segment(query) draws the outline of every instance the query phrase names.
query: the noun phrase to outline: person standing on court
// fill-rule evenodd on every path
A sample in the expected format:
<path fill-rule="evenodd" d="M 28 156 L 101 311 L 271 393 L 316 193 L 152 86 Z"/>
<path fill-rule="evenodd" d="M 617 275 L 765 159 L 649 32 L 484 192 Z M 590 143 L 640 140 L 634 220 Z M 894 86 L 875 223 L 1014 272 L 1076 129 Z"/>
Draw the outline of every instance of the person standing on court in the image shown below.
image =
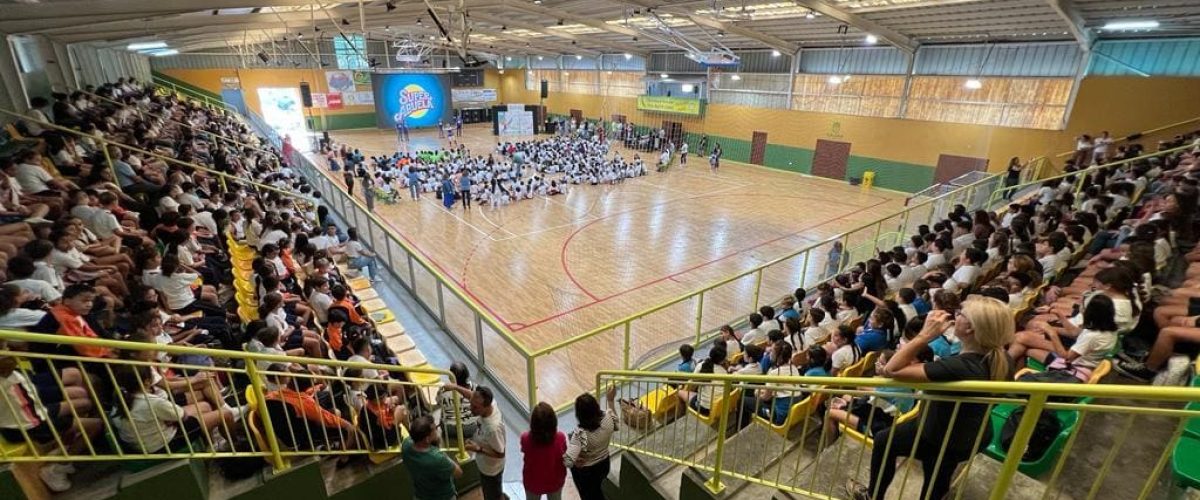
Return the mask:
<path fill-rule="evenodd" d="M 411 199 L 416 200 L 420 200 L 420 177 L 415 167 L 411 165 L 408 168 L 407 181 Z"/>
<path fill-rule="evenodd" d="M 353 198 L 354 177 L 354 173 L 353 168 L 348 164 L 343 173 L 343 178 L 346 186 L 347 192 Z"/>
<path fill-rule="evenodd" d="M 699 154 L 703 155 L 707 154 L 708 138 L 706 134 L 703 134 L 699 142 Z"/>
<path fill-rule="evenodd" d="M 446 209 L 449 210 L 453 207 L 455 200 L 455 189 L 451 177 L 448 176 L 443 179 L 441 187 L 441 193 L 443 200 L 443 204 Z"/>
<path fill-rule="evenodd" d="M 436 431 L 436 424 L 430 415 L 423 415 L 415 419 L 409 429 L 409 437 L 404 440 L 401 451 L 402 462 L 408 469 L 413 480 L 414 500 L 454 500 L 457 496 L 454 479 L 462 476 L 463 472 L 456 462 L 440 450 L 440 433 Z"/>
<path fill-rule="evenodd" d="M 444 138 L 445 136 L 445 127 L 444 120 L 439 118 L 437 126 L 439 133 L 439 138 Z"/>
<path fill-rule="evenodd" d="M 469 210 L 471 202 L 471 192 L 472 182 L 469 171 L 465 169 L 460 173 L 459 186 L 459 192 L 464 210 Z"/>
<path fill-rule="evenodd" d="M 680 159 L 681 159 L 680 165 L 682 167 L 687 165 L 688 149 L 688 145 L 685 140 L 681 145 L 679 150 L 681 155 Z"/>
<path fill-rule="evenodd" d="M 455 126 L 456 130 L 456 134 L 461 137 L 463 129 L 463 120 L 461 110 L 456 117 Z"/>
<path fill-rule="evenodd" d="M 609 446 L 612 436 L 618 430 L 618 419 L 615 408 L 615 384 L 606 392 L 607 411 L 602 411 L 600 404 L 595 397 L 588 393 L 582 394 L 575 399 L 575 412 L 579 427 L 569 435 L 566 453 L 563 458 L 564 465 L 571 470 L 572 479 L 582 500 L 605 500 L 601 487 L 610 470 Z"/>

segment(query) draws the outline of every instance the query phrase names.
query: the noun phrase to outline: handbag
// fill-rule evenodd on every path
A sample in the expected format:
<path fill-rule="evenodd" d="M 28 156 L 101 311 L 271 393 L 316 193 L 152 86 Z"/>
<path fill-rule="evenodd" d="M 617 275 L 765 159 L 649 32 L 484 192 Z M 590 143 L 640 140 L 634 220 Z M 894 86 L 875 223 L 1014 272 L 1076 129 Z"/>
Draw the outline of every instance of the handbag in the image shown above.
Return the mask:
<path fill-rule="evenodd" d="M 621 411 L 622 421 L 627 425 L 635 429 L 642 430 L 646 430 L 650 428 L 652 423 L 651 411 L 635 401 L 624 399 L 619 400 Z"/>

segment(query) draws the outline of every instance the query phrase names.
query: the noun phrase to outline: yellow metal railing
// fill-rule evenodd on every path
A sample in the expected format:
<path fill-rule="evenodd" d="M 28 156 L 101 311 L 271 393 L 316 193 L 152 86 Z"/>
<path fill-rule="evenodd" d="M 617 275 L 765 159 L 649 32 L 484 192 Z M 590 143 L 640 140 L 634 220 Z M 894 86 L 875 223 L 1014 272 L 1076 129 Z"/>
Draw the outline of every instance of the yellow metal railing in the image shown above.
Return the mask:
<path fill-rule="evenodd" d="M 556 390 L 556 395 L 539 394 L 539 380 L 555 380 L 558 387 L 577 383 L 560 374 L 572 372 L 569 347 L 586 344 L 592 349 L 620 353 L 622 369 L 647 368 L 663 364 L 675 355 L 652 356 L 667 338 L 698 345 L 710 339 L 718 327 L 800 287 L 810 288 L 832 276 L 869 250 L 901 244 L 919 225 L 935 222 L 941 205 L 963 204 L 968 210 L 1002 208 L 994 194 L 1003 179 L 997 174 L 937 197 L 909 206 L 901 211 L 775 259 L 744 272 L 564 340 L 535 349 L 529 347 L 397 231 L 366 208 L 365 201 L 348 195 L 340 183 L 299 151 L 289 162 L 311 180 L 327 205 L 343 219 L 369 236 L 365 242 L 387 261 L 385 266 L 466 352 L 495 380 L 504 381 L 500 388 L 517 401 L 524 401 L 527 410 L 542 400 L 549 400 L 560 411 L 568 407 L 576 392 Z M 1037 179 L 1050 170 L 1047 157 L 1032 158 L 1022 178 Z M 523 380 L 514 376 L 514 370 L 492 370 L 488 358 L 507 366 L 525 364 Z M 828 259 L 835 244 L 842 250 L 838 261 Z M 262 133 L 270 133 L 259 120 L 252 120 Z M 692 318 L 692 324 L 681 323 L 680 318 Z"/>
<path fill-rule="evenodd" d="M 407 431 L 401 427 L 419 416 L 430 415 L 443 379 L 454 380 L 445 370 L 159 344 L 154 341 L 122 341 L 0 330 L 0 379 L 18 377 L 27 382 L 23 387 L 56 387 L 58 395 L 34 392 L 24 401 L 11 391 L 0 392 L 0 412 L 6 421 L 29 422 L 28 413 L 55 424 L 42 429 L 19 427 L 0 438 L 0 462 L 124 460 L 261 456 L 279 470 L 287 467 L 290 458 L 316 455 L 397 454 Z M 458 399 L 454 398 L 455 408 L 443 410 L 443 418 L 453 420 L 459 433 L 445 440 L 455 458 L 466 461 Z M 373 410 L 404 408 L 391 428 L 368 424 L 368 405 Z M 107 357 L 80 356 L 75 350 L 82 348 L 107 350 Z M 161 399 L 178 401 L 183 414 L 163 409 Z M 21 440 L 9 441 L 13 433 L 20 433 Z"/>
<path fill-rule="evenodd" d="M 196 101 L 210 107 L 219 108 L 233 113 L 237 113 L 236 109 L 220 99 L 215 99 L 206 95 L 185 87 L 181 87 L 165 79 L 154 75 L 152 82 L 158 90 L 166 91 L 169 89 L 170 93 Z"/>
<path fill-rule="evenodd" d="M 1005 499 L 1015 484 L 1021 487 L 1020 498 L 1096 497 L 1145 499 L 1164 488 L 1157 482 L 1188 421 L 1200 416 L 1200 410 L 1183 407 L 1186 403 L 1200 400 L 1200 387 L 1171 387 L 1003 382 L 904 383 L 884 378 L 747 376 L 604 370 L 596 376 L 596 394 L 615 384 L 632 398 L 638 398 L 650 414 L 637 425 L 623 425 L 613 438 L 614 447 L 701 471 L 709 477 L 705 484 L 713 493 L 722 491 L 730 479 L 761 485 L 812 498 L 846 498 L 843 486 L 849 478 L 869 488 L 875 487 L 870 470 L 872 452 L 934 460 L 939 467 L 963 467 L 954 475 L 952 497 Z M 1041 413 L 1052 413 L 1062 426 L 1041 457 L 1024 457 Z M 921 471 L 910 461 L 897 471 L 886 498 L 919 498 Z M 846 414 L 853 404 L 868 404 L 868 397 L 900 406 L 893 412 L 872 413 L 855 425 L 847 425 Z M 711 391 L 711 413 L 702 416 L 678 395 Z M 902 450 L 894 439 L 898 425 L 927 438 Z M 967 443 L 972 451 L 958 464 L 946 453 Z M 1009 444 L 1000 436 L 1009 417 L 1019 422 Z M 1113 468 L 1117 457 L 1128 455 L 1132 447 L 1145 460 L 1123 460 L 1118 474 Z M 942 404 L 942 422 L 930 422 L 930 405 Z M 792 397 L 785 412 L 772 397 L 781 395 Z M 1130 441 L 1132 428 L 1147 429 Z M 931 424 L 944 426 L 923 433 Z"/>

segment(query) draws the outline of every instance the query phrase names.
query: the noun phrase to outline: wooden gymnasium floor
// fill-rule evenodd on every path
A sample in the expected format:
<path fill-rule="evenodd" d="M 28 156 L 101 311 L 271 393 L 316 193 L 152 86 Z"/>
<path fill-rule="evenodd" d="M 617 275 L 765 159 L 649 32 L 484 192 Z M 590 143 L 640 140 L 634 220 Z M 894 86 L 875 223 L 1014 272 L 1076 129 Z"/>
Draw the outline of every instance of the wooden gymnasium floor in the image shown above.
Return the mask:
<path fill-rule="evenodd" d="M 875 188 L 866 193 L 846 183 L 725 161 L 717 174 L 710 172 L 706 161 L 692 156 L 690 165 L 608 186 L 575 185 L 568 195 L 521 201 L 499 208 L 483 207 L 444 209 L 431 193 L 418 202 L 408 201 L 407 192 L 397 204 L 375 203 L 376 212 L 501 323 L 532 352 L 705 287 L 803 247 L 898 211 L 904 204 L 903 194 Z M 621 368 L 623 329 L 616 329 L 537 360 L 538 398 L 559 406 L 594 386 L 596 370 Z M 677 345 L 695 337 L 696 303 L 694 298 L 637 321 L 632 330 L 632 363 L 674 351 Z M 752 311 L 754 282 L 753 275 L 706 294 L 702 326 L 707 332 Z M 527 393 L 526 360 L 487 327 L 484 336 L 486 363 L 523 402 Z M 387 130 L 359 130 L 333 133 L 334 140 L 361 149 L 365 155 L 391 153 L 398 147 L 395 134 Z M 799 285 L 801 260 L 796 259 L 764 275 L 762 301 L 777 299 Z M 447 322 L 464 343 L 476 350 L 474 321 L 468 308 L 446 293 Z M 474 154 L 489 154 L 497 144 L 489 125 L 467 125 L 465 142 Z M 410 148 L 431 149 L 443 145 L 434 131 L 413 132 Z M 431 304 L 436 304 L 433 277 L 418 270 L 417 291 Z M 825 261 L 824 250 L 809 263 L 809 286 Z"/>

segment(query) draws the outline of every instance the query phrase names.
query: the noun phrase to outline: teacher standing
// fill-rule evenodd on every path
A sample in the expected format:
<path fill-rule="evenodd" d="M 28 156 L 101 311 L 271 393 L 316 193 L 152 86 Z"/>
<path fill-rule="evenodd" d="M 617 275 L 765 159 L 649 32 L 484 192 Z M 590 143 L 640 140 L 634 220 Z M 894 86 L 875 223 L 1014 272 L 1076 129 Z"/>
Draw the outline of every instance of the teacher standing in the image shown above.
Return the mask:
<path fill-rule="evenodd" d="M 595 397 L 588 393 L 582 394 L 575 399 L 575 412 L 579 427 L 569 435 L 566 453 L 563 458 L 564 465 L 571 470 L 572 479 L 582 500 L 606 500 L 600 488 L 610 469 L 609 446 L 612 436 L 618 430 L 618 418 L 614 408 L 615 385 L 610 387 L 606 395 L 608 410 L 602 412 L 600 404 Z"/>
<path fill-rule="evenodd" d="M 954 318 L 946 311 L 930 311 L 921 333 L 898 350 L 884 368 L 884 376 L 906 382 L 948 382 L 970 380 L 1010 381 L 1012 364 L 1004 346 L 1013 341 L 1015 326 L 1008 305 L 996 299 L 976 296 L 967 300 Z M 957 467 L 991 442 L 992 429 L 988 417 L 988 405 L 984 403 L 969 403 L 941 400 L 925 402 L 927 414 L 873 434 L 874 443 L 890 443 L 872 448 L 870 484 L 865 486 L 853 480 L 845 487 L 850 499 L 885 499 L 887 490 L 895 475 L 897 459 L 905 455 L 922 461 L 924 480 L 920 498 L 942 499 L 947 495 L 953 474 Z M 927 348 L 930 342 L 941 337 L 952 326 L 963 345 L 961 353 L 929 363 L 915 363 L 919 353 Z M 956 392 L 926 391 L 931 395 L 966 397 L 984 397 L 997 395 Z M 976 440 L 982 426 L 983 435 Z M 944 445 L 944 454 L 938 457 Z"/>

